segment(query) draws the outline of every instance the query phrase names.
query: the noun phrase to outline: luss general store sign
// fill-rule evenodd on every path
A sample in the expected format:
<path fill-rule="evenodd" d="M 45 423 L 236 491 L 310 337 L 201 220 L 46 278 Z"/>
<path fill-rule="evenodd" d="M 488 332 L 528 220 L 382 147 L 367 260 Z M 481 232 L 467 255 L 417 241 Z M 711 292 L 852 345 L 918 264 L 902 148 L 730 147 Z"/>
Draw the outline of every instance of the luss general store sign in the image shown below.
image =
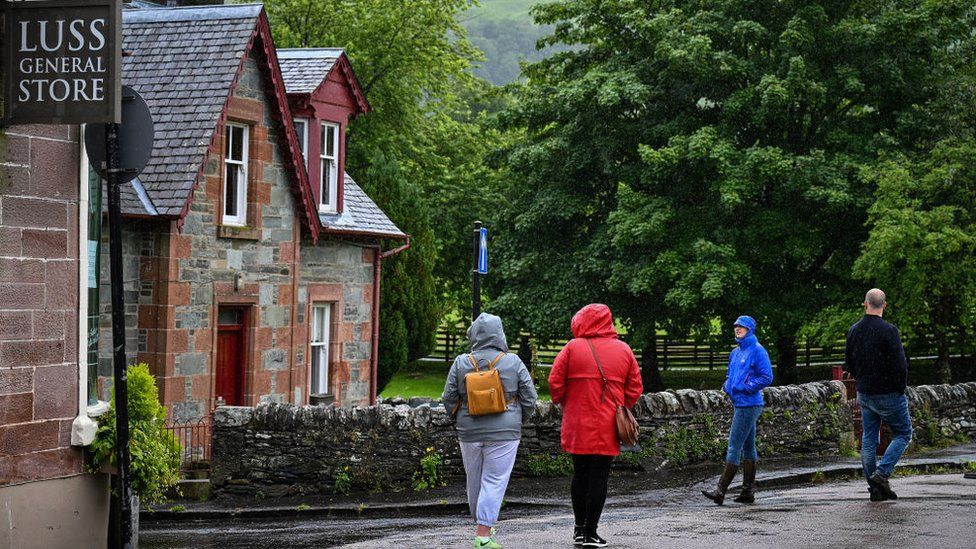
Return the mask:
<path fill-rule="evenodd" d="M 118 0 L 65 0 L 8 2 L 4 2 L 5 116 L 4 123 L 76 124 L 98 122 L 107 123 L 120 121 L 121 7 Z"/>

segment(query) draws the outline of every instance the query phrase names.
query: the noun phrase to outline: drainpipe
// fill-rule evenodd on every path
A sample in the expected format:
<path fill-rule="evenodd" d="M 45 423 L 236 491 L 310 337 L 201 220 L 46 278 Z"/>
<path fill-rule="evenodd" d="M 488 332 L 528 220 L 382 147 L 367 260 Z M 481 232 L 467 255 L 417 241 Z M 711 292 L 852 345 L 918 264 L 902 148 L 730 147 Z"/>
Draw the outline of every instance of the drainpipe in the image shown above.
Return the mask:
<path fill-rule="evenodd" d="M 407 236 L 405 244 L 395 249 L 383 252 L 379 246 L 376 247 L 374 258 L 374 272 L 373 291 L 372 314 L 372 346 L 370 388 L 370 405 L 375 405 L 377 400 L 377 390 L 379 327 L 380 295 L 380 289 L 382 260 L 402 252 L 410 248 L 410 237 Z"/>

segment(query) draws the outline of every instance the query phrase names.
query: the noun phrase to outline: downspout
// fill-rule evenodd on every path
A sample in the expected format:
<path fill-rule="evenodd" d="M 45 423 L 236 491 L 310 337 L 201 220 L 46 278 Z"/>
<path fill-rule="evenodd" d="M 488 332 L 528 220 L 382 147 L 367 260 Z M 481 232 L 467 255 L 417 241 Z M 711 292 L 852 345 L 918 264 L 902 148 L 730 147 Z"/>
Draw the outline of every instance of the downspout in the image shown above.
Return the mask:
<path fill-rule="evenodd" d="M 89 414 L 88 340 L 89 322 L 88 308 L 89 286 L 89 257 L 88 253 L 89 225 L 89 188 L 87 152 L 85 148 L 83 128 L 79 127 L 79 191 L 77 223 L 78 274 L 77 347 L 78 384 L 77 389 L 77 415 L 72 423 L 71 434 L 71 446 L 89 446 L 94 439 L 98 426 Z"/>
<path fill-rule="evenodd" d="M 298 350 L 295 344 L 295 335 L 297 328 L 297 316 L 298 296 L 299 276 L 298 272 L 300 259 L 299 255 L 301 230 L 298 222 L 293 224 L 293 238 L 292 279 L 292 295 L 290 341 L 291 347 L 291 366 L 289 369 L 289 385 L 292 395 L 291 397 L 295 405 L 300 406 L 304 404 L 298 400 L 307 401 L 309 395 L 303 395 L 302 399 L 295 398 L 297 397 L 294 377 L 298 367 L 297 362 Z"/>
<path fill-rule="evenodd" d="M 384 252 L 382 252 L 380 246 L 376 247 L 374 258 L 374 270 L 372 316 L 372 345 L 370 390 L 370 405 L 375 405 L 377 400 L 377 389 L 379 330 L 380 290 L 382 260 L 405 251 L 410 248 L 410 237 L 407 235 L 405 244 L 395 249 Z"/>

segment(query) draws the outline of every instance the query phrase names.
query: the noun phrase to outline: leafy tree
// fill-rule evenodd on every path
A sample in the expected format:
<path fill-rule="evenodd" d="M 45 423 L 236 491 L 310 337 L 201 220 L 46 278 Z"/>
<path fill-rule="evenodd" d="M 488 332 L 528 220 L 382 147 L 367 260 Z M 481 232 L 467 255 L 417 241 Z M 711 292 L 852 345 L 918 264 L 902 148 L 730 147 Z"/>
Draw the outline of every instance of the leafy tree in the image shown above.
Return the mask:
<path fill-rule="evenodd" d="M 974 13 L 968 1 L 866 3 L 852 0 L 754 0 L 673 0 L 656 2 L 567 0 L 539 7 L 536 22 L 556 26 L 548 42 L 574 47 L 527 68 L 528 82 L 504 120 L 512 126 L 526 129 L 526 138 L 510 150 L 512 207 L 505 212 L 505 247 L 512 264 L 497 302 L 544 334 L 564 330 L 571 310 L 585 302 L 604 299 L 636 325 L 658 322 L 670 331 L 707 331 L 712 318 L 721 318 L 725 327 L 741 312 L 756 316 L 778 355 L 780 383 L 796 381 L 796 332 L 820 311 L 856 292 L 851 270 L 867 232 L 864 226 L 874 181 L 861 176 L 881 151 L 921 149 L 930 135 L 918 130 L 938 127 L 934 100 L 955 70 L 970 63 L 967 47 Z"/>
<path fill-rule="evenodd" d="M 468 200 L 470 188 L 485 176 L 477 162 L 488 145 L 465 100 L 466 94 L 475 92 L 480 84 L 470 74 L 471 64 L 479 54 L 468 42 L 457 17 L 470 6 L 470 0 L 356 0 L 269 0 L 266 5 L 278 47 L 344 47 L 374 111 L 350 124 L 347 169 L 400 228 L 413 236 L 411 249 L 385 263 L 382 290 L 378 387 L 380 391 L 400 366 L 430 353 L 438 320 L 445 309 L 449 288 L 457 288 L 455 264 L 438 258 L 451 254 L 460 236 L 460 218 L 475 219 L 478 200 Z"/>
<path fill-rule="evenodd" d="M 908 334 L 917 338 L 934 333 L 938 351 L 937 365 L 942 382 L 951 382 L 949 363 L 949 342 L 953 332 L 960 328 L 960 335 L 971 334 L 976 322 L 976 168 L 976 141 L 969 139 L 961 142 L 949 141 L 941 143 L 932 153 L 913 161 L 903 155 L 884 161 L 876 172 L 868 175 L 877 182 L 876 202 L 869 210 L 871 233 L 855 266 L 856 274 L 889 292 L 894 317 Z"/>

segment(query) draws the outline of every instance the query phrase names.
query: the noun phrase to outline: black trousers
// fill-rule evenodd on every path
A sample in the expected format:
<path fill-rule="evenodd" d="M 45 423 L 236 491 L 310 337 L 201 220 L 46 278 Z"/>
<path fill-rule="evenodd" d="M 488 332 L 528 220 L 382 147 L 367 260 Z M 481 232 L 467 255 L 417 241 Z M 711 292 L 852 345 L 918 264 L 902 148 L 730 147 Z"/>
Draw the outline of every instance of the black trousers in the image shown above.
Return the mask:
<path fill-rule="evenodd" d="M 584 526 L 588 535 L 596 535 L 598 525 L 606 499 L 610 468 L 614 457 L 599 455 L 581 455 L 573 454 L 574 471 L 571 488 L 572 500 L 576 527 Z"/>

